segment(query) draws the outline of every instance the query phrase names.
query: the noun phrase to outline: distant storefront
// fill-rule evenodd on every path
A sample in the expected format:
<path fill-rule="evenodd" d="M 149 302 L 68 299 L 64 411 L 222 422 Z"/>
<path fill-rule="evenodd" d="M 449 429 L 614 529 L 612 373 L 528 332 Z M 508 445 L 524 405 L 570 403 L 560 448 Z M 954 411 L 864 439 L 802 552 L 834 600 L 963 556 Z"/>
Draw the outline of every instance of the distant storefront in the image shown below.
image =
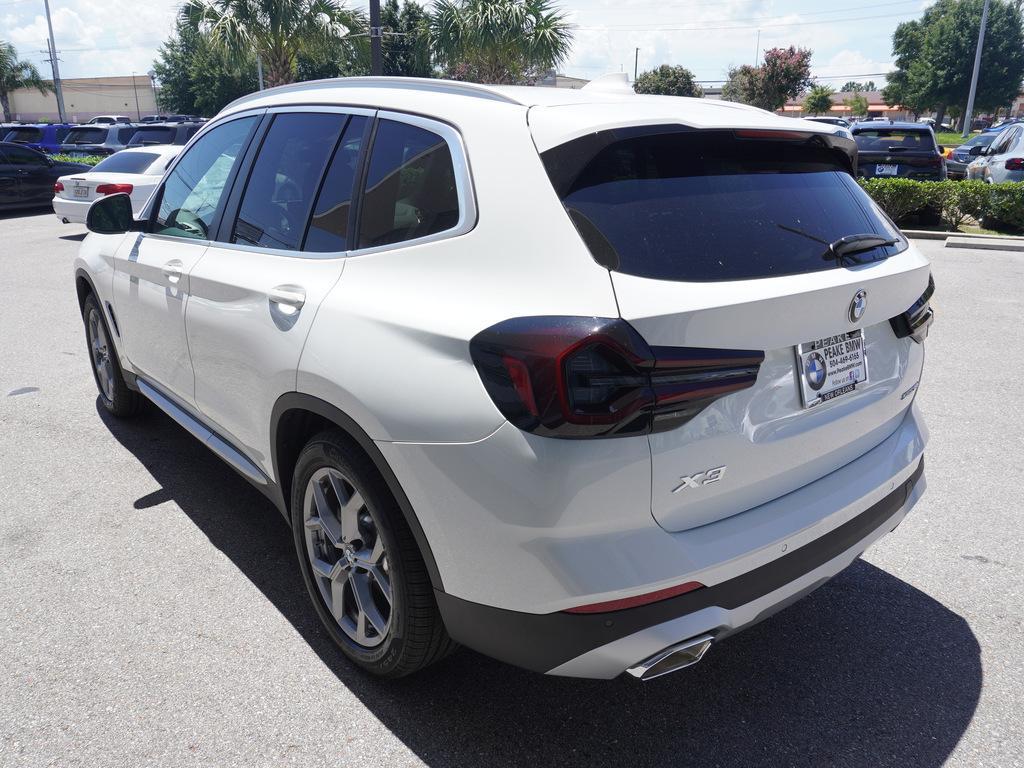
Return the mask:
<path fill-rule="evenodd" d="M 868 108 L 867 117 L 881 117 L 899 121 L 912 119 L 913 115 L 906 109 L 901 106 L 890 107 L 885 103 L 880 91 L 866 91 L 859 94 L 868 101 Z M 854 114 L 850 106 L 843 102 L 850 99 L 856 94 L 849 92 L 837 92 L 832 95 L 833 106 L 829 112 L 819 114 L 841 117 L 863 116 Z M 803 103 L 804 96 L 787 102 L 780 113 L 789 116 L 799 117 L 812 114 L 804 110 Z"/>
<path fill-rule="evenodd" d="M 118 114 L 136 118 L 156 113 L 156 92 L 150 78 L 145 75 L 63 79 L 62 88 L 67 120 L 74 122 L 85 122 L 97 115 Z M 55 93 L 40 94 L 36 89 L 19 89 L 11 92 L 11 111 L 13 119 L 22 122 L 57 121 L 59 117 Z"/>

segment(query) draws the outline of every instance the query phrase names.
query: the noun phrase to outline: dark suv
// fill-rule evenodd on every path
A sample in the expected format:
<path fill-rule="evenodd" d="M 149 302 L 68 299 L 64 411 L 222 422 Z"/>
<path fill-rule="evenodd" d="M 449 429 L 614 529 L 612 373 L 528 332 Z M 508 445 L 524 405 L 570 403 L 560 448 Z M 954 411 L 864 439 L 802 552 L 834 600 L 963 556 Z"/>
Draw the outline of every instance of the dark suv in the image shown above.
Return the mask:
<path fill-rule="evenodd" d="M 893 177 L 937 181 L 946 180 L 947 172 L 941 146 L 937 145 L 933 131 L 928 125 L 910 123 L 873 121 L 854 125 L 851 130 L 858 148 L 858 175 L 867 178 L 880 178 Z"/>
<path fill-rule="evenodd" d="M 134 147 L 154 145 L 184 145 L 202 127 L 202 123 L 192 122 L 184 123 L 156 123 L 138 126 L 127 146 Z"/>
<path fill-rule="evenodd" d="M 76 157 L 95 155 L 109 155 L 126 148 L 138 128 L 134 125 L 114 124 L 91 124 L 71 128 L 60 148 L 60 152 Z"/>

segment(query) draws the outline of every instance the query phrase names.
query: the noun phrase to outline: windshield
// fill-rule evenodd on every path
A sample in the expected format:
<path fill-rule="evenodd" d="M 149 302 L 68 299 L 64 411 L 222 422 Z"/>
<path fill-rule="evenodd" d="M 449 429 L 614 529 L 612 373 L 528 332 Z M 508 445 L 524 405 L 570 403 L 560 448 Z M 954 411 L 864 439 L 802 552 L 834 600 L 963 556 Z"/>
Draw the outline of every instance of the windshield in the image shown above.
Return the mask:
<path fill-rule="evenodd" d="M 96 165 L 93 170 L 98 172 L 142 174 L 161 156 L 155 153 L 143 152 L 121 152 L 110 156 Z M 157 172 L 162 172 L 162 166 Z"/>
<path fill-rule="evenodd" d="M 975 145 L 987 146 L 994 142 L 999 134 L 979 134 L 970 139 L 961 146 L 966 147 L 977 146 Z"/>
<path fill-rule="evenodd" d="M 813 142 L 757 141 L 733 137 L 732 131 L 684 131 L 626 138 L 601 145 L 604 133 L 578 139 L 544 153 L 545 167 L 573 222 L 598 262 L 618 272 L 656 279 L 684 281 L 737 280 L 813 272 L 838 267 L 837 260 L 826 258 L 830 244 L 844 236 L 873 234 L 898 243 L 870 248 L 856 257 L 861 261 L 881 260 L 907 247 L 899 232 L 856 183 L 835 152 Z"/>
<path fill-rule="evenodd" d="M 86 144 L 102 144 L 106 140 L 108 128 L 75 128 L 70 131 L 64 141 L 65 144 L 71 144 L 75 145 Z"/>
<path fill-rule="evenodd" d="M 854 138 L 860 151 L 877 151 L 881 152 L 904 151 L 931 151 L 936 150 L 935 142 L 930 131 L 920 131 L 909 129 L 864 129 L 855 133 Z"/>

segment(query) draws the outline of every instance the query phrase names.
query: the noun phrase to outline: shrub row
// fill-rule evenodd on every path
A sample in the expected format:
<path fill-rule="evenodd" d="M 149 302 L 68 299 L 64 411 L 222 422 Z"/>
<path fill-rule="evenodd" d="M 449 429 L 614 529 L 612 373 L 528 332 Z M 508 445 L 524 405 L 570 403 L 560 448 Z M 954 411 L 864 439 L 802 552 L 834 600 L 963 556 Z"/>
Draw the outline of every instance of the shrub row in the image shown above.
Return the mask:
<path fill-rule="evenodd" d="M 58 153 L 49 156 L 55 161 L 60 162 L 70 162 L 94 166 L 106 158 L 105 157 L 95 155 L 79 157 Z"/>
<path fill-rule="evenodd" d="M 1024 230 L 1024 182 L 1016 183 L 988 184 L 981 181 L 922 182 L 906 179 L 858 179 L 861 186 L 898 225 L 913 217 L 937 220 L 948 230 L 956 230 L 970 218 L 983 222 L 988 228 L 1011 231 Z"/>

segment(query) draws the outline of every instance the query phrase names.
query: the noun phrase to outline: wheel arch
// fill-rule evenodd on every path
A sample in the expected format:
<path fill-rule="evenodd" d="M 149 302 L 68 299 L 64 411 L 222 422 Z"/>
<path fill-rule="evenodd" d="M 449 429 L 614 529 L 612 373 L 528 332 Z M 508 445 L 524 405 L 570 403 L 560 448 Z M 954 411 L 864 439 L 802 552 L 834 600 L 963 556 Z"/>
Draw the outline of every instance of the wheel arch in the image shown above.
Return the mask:
<path fill-rule="evenodd" d="M 372 439 L 349 415 L 330 403 L 314 396 L 297 392 L 290 392 L 279 397 L 272 409 L 270 431 L 273 470 L 280 496 L 279 507 L 288 518 L 293 471 L 299 455 L 308 440 L 323 429 L 336 428 L 346 435 L 359 450 L 369 459 L 380 474 L 397 502 L 418 546 L 434 589 L 443 591 L 442 580 L 428 541 L 409 500 L 397 477 Z"/>
<path fill-rule="evenodd" d="M 75 275 L 76 290 L 80 312 L 84 312 L 84 303 L 88 295 L 91 293 L 99 299 L 99 294 L 96 289 L 91 277 L 84 268 L 77 268 Z"/>

